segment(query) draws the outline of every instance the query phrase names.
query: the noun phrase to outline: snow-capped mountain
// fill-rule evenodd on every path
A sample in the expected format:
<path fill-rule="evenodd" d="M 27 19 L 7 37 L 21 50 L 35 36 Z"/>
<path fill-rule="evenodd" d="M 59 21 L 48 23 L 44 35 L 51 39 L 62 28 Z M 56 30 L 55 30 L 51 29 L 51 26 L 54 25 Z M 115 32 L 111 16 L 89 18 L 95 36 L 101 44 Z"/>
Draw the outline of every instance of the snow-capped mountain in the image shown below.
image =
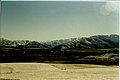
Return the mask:
<path fill-rule="evenodd" d="M 71 39 L 66 39 L 62 40 L 56 40 L 50 41 L 42 42 L 42 44 L 46 45 L 52 48 L 56 46 L 62 45 L 71 41 L 73 40 Z"/>
<path fill-rule="evenodd" d="M 49 47 L 40 43 L 36 41 L 30 41 L 29 43 L 25 45 L 25 47 L 30 48 L 49 48 Z"/>
<path fill-rule="evenodd" d="M 27 40 L 16 40 L 12 41 L 7 39 L 1 38 L 0 39 L 0 45 L 13 46 L 21 45 L 25 45 L 29 43 L 31 41 Z"/>
<path fill-rule="evenodd" d="M 48 47 L 36 41 L 22 40 L 15 40 L 13 41 L 1 38 L 0 41 L 0 45 L 9 46 L 16 46 L 16 47 L 20 45 L 21 45 L 27 48 L 48 48 Z"/>
<path fill-rule="evenodd" d="M 0 38 L 0 45 L 11 45 L 12 43 L 10 40 L 2 38 Z"/>
<path fill-rule="evenodd" d="M 72 41 L 65 44 L 64 47 L 69 48 L 74 48 L 82 49 L 86 48 L 84 49 L 89 48 L 118 48 L 119 46 L 119 36 L 117 35 L 98 35 L 96 36 L 87 37 L 81 38 L 74 38 Z"/>
<path fill-rule="evenodd" d="M 25 40 L 15 40 L 13 41 L 2 38 L 0 38 L 0 45 L 14 46 L 23 45 L 24 47 L 31 48 L 53 48 L 60 45 L 63 47 L 61 48 L 74 48 L 79 49 L 94 48 L 118 48 L 119 46 L 119 35 L 95 35 L 97 36 L 83 37 L 73 38 L 69 39 L 59 40 L 50 41 L 42 42 L 33 41 Z"/>

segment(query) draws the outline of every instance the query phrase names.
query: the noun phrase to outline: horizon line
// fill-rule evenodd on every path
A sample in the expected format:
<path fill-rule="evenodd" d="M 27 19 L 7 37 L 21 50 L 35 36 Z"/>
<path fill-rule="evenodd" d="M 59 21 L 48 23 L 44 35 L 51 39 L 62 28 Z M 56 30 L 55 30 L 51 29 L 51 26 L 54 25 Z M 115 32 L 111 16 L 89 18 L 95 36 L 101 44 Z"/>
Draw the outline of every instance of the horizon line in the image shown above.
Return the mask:
<path fill-rule="evenodd" d="M 85 38 L 94 36 L 98 36 L 103 35 L 103 36 L 112 35 L 118 35 L 119 37 L 119 34 L 95 34 L 97 35 L 84 36 L 79 37 L 81 36 L 79 36 L 67 38 L 56 39 L 48 40 L 43 40 L 39 41 L 41 40 L 37 40 L 25 39 L 10 39 L 2 37 L 0 37 L 0 41 L 2 39 L 10 40 L 11 41 L 24 40 L 33 41 L 44 42 L 49 41 L 62 40 L 75 38 Z"/>

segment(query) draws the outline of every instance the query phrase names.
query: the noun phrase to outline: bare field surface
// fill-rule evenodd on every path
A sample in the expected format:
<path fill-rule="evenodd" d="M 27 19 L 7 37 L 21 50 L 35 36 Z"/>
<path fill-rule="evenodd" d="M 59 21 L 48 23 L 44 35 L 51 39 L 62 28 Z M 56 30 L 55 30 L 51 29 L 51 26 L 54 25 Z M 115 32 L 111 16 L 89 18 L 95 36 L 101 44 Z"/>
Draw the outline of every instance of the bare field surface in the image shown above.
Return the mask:
<path fill-rule="evenodd" d="M 117 66 L 106 66 L 98 65 L 82 64 L 62 64 L 46 63 L 1 63 L 0 66 L 0 80 L 120 80 L 118 79 L 119 75 L 119 67 Z"/>

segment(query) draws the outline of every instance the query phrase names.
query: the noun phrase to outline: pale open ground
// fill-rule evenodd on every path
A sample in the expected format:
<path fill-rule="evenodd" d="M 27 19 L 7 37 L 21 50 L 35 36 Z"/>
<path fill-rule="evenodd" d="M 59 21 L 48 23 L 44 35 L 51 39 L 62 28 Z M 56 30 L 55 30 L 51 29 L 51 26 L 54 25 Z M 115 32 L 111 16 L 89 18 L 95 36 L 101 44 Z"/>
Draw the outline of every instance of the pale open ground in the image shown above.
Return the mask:
<path fill-rule="evenodd" d="M 117 74 L 119 74 L 119 70 L 118 66 L 108 66 L 96 65 L 80 64 L 61 64 L 45 63 L 1 63 L 0 66 L 0 75 L 1 79 L 0 80 L 13 80 L 11 79 L 16 80 L 118 80 L 119 75 Z"/>

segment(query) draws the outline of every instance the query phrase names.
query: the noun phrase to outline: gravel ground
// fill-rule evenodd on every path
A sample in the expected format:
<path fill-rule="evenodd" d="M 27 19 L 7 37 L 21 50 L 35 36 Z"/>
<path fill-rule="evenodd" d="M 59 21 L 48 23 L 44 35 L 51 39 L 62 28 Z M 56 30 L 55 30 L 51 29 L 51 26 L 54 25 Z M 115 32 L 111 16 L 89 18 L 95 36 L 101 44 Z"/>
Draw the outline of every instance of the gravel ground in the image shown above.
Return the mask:
<path fill-rule="evenodd" d="M 119 75 L 119 67 L 117 66 L 106 66 L 98 65 L 82 64 L 57 64 L 49 63 L 51 64 L 47 63 L 1 63 L 0 66 L 0 80 L 120 80 L 118 79 Z"/>

